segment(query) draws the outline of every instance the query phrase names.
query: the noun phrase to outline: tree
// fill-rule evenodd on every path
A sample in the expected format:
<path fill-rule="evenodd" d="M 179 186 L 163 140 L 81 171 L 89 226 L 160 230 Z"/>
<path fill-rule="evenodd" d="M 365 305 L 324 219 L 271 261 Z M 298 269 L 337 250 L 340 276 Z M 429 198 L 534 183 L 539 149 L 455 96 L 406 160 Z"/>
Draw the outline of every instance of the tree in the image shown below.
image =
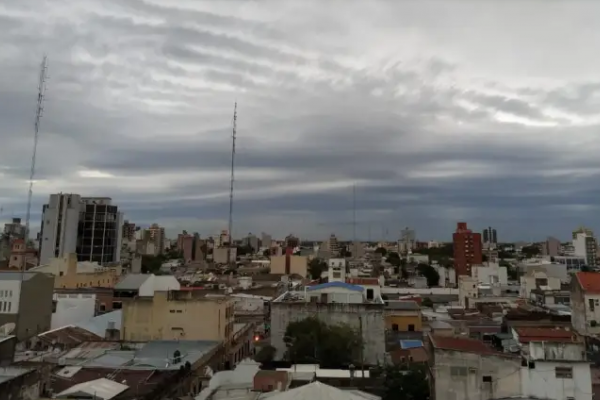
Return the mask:
<path fill-rule="evenodd" d="M 375 253 L 378 253 L 382 255 L 383 256 L 385 256 L 387 254 L 387 250 L 386 249 L 382 247 L 378 247 L 375 251 Z"/>
<path fill-rule="evenodd" d="M 429 287 L 438 286 L 440 277 L 436 269 L 430 265 L 426 264 L 419 264 L 417 267 L 417 271 L 426 278 Z"/>
<path fill-rule="evenodd" d="M 382 400 L 429 400 L 430 396 L 429 384 L 427 378 L 427 367 L 423 365 L 412 365 L 407 368 L 400 366 L 389 365 L 382 368 L 380 372 L 383 377 Z"/>
<path fill-rule="evenodd" d="M 422 306 L 430 308 L 433 308 L 434 305 L 432 299 L 428 297 L 425 297 L 422 301 Z"/>
<path fill-rule="evenodd" d="M 317 258 L 313 258 L 309 263 L 308 267 L 308 271 L 312 279 L 320 279 L 323 272 L 327 270 L 328 267 L 326 262 L 321 259 Z"/>
<path fill-rule="evenodd" d="M 142 273 L 157 273 L 160 269 L 164 261 L 163 257 L 159 256 L 146 255 L 142 255 L 142 265 L 141 267 Z"/>
<path fill-rule="evenodd" d="M 521 250 L 521 252 L 524 256 L 529 258 L 534 257 L 540 254 L 540 249 L 538 246 L 534 245 L 529 245 L 531 246 L 524 246 Z"/>
<path fill-rule="evenodd" d="M 276 348 L 270 345 L 269 345 L 262 347 L 256 354 L 254 358 L 255 361 L 262 364 L 267 364 L 272 363 L 274 359 L 276 354 Z"/>
<path fill-rule="evenodd" d="M 270 257 L 271 253 L 270 249 L 265 249 L 263 252 L 263 256 L 266 257 Z"/>
<path fill-rule="evenodd" d="M 287 326 L 284 339 L 288 347 L 287 358 L 294 364 L 309 363 L 318 363 L 324 368 L 340 368 L 359 361 L 363 343 L 362 338 L 359 333 L 346 324 L 329 325 L 314 317 L 310 317 L 303 320 L 291 323 Z"/>
<path fill-rule="evenodd" d="M 249 245 L 246 245 L 242 246 L 237 246 L 236 254 L 239 256 L 250 255 L 254 253 L 254 249 Z"/>

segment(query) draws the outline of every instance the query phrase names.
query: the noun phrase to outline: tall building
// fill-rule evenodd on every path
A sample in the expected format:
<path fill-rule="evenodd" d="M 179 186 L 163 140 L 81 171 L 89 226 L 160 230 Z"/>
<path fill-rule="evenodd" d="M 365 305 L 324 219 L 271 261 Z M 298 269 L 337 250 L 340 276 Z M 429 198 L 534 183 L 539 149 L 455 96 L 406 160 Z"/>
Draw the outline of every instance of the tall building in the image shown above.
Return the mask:
<path fill-rule="evenodd" d="M 581 233 L 583 233 L 587 235 L 588 236 L 594 237 L 594 232 L 590 229 L 583 226 L 581 226 L 572 232 L 572 239 L 576 239 L 578 234 Z"/>
<path fill-rule="evenodd" d="M 146 229 L 148 239 L 154 242 L 155 247 L 157 256 L 159 254 L 163 254 L 165 250 L 165 229 L 156 224 L 152 224 L 148 229 Z"/>
<path fill-rule="evenodd" d="M 406 253 L 410 252 L 415 249 L 416 239 L 416 231 L 407 227 L 401 231 L 400 239 L 398 242 L 398 253 Z"/>
<path fill-rule="evenodd" d="M 270 249 L 272 245 L 272 239 L 271 235 L 267 234 L 263 232 L 261 236 L 261 246 Z"/>
<path fill-rule="evenodd" d="M 458 222 L 456 231 L 453 234 L 454 266 L 457 276 L 466 275 L 471 276 L 471 270 L 472 266 L 482 264 L 482 247 L 481 234 L 475 233 L 467 227 L 467 223 L 463 222 Z"/>
<path fill-rule="evenodd" d="M 123 232 L 122 227 L 122 213 L 118 212 L 118 207 L 112 204 L 112 200 L 106 197 L 96 198 L 87 198 L 74 194 L 51 194 L 48 204 L 43 206 L 42 223 L 40 233 L 40 251 L 39 264 L 47 264 L 52 257 L 63 257 L 71 253 L 76 253 L 79 261 L 87 261 L 96 262 L 103 265 L 120 260 L 121 245 Z"/>
<path fill-rule="evenodd" d="M 335 234 L 331 234 L 329 238 L 329 239 L 324 242 L 324 246 L 329 252 L 331 257 L 336 257 L 340 255 L 341 251 L 341 246 L 339 243 Z"/>
<path fill-rule="evenodd" d="M 21 222 L 21 218 L 12 218 L 12 222 L 5 224 L 4 229 L 4 234 L 9 236 L 12 239 L 23 239 L 25 234 L 25 226 Z"/>
<path fill-rule="evenodd" d="M 259 248 L 259 240 L 257 236 L 251 233 L 249 233 L 247 237 L 245 237 L 242 241 L 242 245 L 244 246 L 251 247 L 255 253 Z"/>
<path fill-rule="evenodd" d="M 561 251 L 561 243 L 559 239 L 552 237 L 548 237 L 546 241 L 542 243 L 542 255 L 546 256 L 550 256 L 554 257 L 559 255 Z"/>
<path fill-rule="evenodd" d="M 137 229 L 135 223 L 130 223 L 130 222 L 126 220 L 123 224 L 123 235 L 122 233 L 123 240 L 128 241 L 135 241 L 136 237 L 136 233 Z"/>
<path fill-rule="evenodd" d="M 493 249 L 497 247 L 497 231 L 491 227 L 489 227 L 483 230 L 483 246 L 487 249 Z"/>
<path fill-rule="evenodd" d="M 598 249 L 596 238 L 594 237 L 592 232 L 588 230 L 587 233 L 580 232 L 576 234 L 576 236 L 572 241 L 574 249 L 574 255 L 585 258 L 587 266 L 597 266 L 597 247 Z"/>
<path fill-rule="evenodd" d="M 294 235 L 290 234 L 284 239 L 285 245 L 285 247 L 289 247 L 294 248 L 299 246 L 300 245 L 300 241 L 299 238 L 295 237 Z"/>

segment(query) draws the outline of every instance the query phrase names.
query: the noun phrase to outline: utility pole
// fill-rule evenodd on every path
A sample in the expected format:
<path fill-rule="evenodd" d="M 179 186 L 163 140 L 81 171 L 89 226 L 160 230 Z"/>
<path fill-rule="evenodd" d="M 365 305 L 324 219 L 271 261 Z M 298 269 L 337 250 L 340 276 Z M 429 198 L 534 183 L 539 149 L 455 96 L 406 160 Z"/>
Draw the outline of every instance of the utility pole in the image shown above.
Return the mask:
<path fill-rule="evenodd" d="M 232 136 L 231 165 L 230 189 L 229 208 L 229 215 L 228 228 L 229 242 L 227 252 L 227 264 L 231 264 L 231 253 L 233 246 L 233 205 L 234 183 L 235 158 L 236 146 L 237 115 L 237 102 L 235 102 L 234 105 L 233 123 Z"/>

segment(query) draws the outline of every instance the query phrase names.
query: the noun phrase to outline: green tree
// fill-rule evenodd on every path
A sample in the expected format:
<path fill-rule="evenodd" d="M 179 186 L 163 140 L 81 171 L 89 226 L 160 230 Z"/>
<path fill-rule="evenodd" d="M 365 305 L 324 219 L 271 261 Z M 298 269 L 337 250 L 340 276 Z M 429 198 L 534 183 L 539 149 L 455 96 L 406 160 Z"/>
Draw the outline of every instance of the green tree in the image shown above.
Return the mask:
<path fill-rule="evenodd" d="M 428 297 L 425 297 L 422 301 L 422 306 L 430 308 L 433 308 L 434 305 L 432 299 Z"/>
<path fill-rule="evenodd" d="M 263 252 L 263 256 L 265 257 L 269 257 L 270 258 L 271 253 L 270 249 L 265 249 Z"/>
<path fill-rule="evenodd" d="M 425 264 L 419 264 L 417 267 L 417 271 L 426 278 L 429 287 L 438 286 L 440 277 L 438 272 L 431 265 Z"/>
<path fill-rule="evenodd" d="M 276 355 L 276 348 L 270 345 L 269 345 L 262 347 L 256 354 L 254 358 L 255 361 L 262 364 L 267 364 L 272 363 Z"/>
<path fill-rule="evenodd" d="M 328 267 L 326 262 L 324 260 L 317 258 L 313 258 L 309 263 L 308 267 L 308 271 L 312 279 L 320 279 L 323 272 L 327 270 Z"/>
<path fill-rule="evenodd" d="M 290 362 L 297 364 L 318 362 L 323 368 L 340 368 L 359 361 L 363 343 L 360 334 L 349 326 L 344 324 L 329 325 L 314 317 L 310 317 L 303 320 L 291 323 L 287 326 L 284 339 L 288 347 L 287 356 Z"/>
<path fill-rule="evenodd" d="M 399 366 L 389 365 L 380 369 L 383 377 L 382 400 L 428 400 L 430 397 L 429 383 L 427 377 L 427 367 L 423 365 L 412 365 L 407 368 Z"/>
<path fill-rule="evenodd" d="M 380 255 L 385 256 L 387 254 L 387 250 L 386 249 L 382 247 L 378 247 L 375 251 L 377 253 L 382 254 Z"/>
<path fill-rule="evenodd" d="M 540 254 L 540 250 L 539 246 L 533 245 L 529 245 L 531 246 L 526 246 L 521 249 L 521 253 L 527 258 L 534 257 Z"/>
<path fill-rule="evenodd" d="M 160 256 L 142 255 L 142 265 L 141 267 L 142 273 L 155 274 L 159 272 L 163 262 L 165 261 L 164 257 Z"/>

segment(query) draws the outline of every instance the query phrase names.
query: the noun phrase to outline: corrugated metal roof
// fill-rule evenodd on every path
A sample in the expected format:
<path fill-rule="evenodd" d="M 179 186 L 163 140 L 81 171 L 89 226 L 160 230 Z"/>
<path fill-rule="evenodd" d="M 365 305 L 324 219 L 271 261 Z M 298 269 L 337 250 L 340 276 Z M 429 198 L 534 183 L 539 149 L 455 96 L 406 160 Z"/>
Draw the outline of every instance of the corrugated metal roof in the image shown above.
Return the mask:
<path fill-rule="evenodd" d="M 129 386 L 104 378 L 103 378 L 81 383 L 73 386 L 56 395 L 55 398 L 71 398 L 75 395 L 80 394 L 85 394 L 104 400 L 109 400 L 115 397 L 129 388 Z"/>
<path fill-rule="evenodd" d="M 385 303 L 387 303 L 385 308 L 389 310 L 406 311 L 415 311 L 420 310 L 421 307 L 419 306 L 417 302 L 413 301 L 392 301 L 388 302 Z"/>
<path fill-rule="evenodd" d="M 93 333 L 99 336 L 104 337 L 107 329 L 109 325 L 109 323 L 113 323 L 114 329 L 121 330 L 122 320 L 122 310 L 116 310 L 100 315 L 94 317 L 85 322 L 77 324 L 75 325 L 81 328 Z"/>
<path fill-rule="evenodd" d="M 353 291 L 362 292 L 365 290 L 360 286 L 350 284 L 343 282 L 336 281 L 334 282 L 329 282 L 317 285 L 307 287 L 307 290 L 310 291 L 318 290 L 328 288 L 342 288 Z"/>
<path fill-rule="evenodd" d="M 138 290 L 141 286 L 151 275 L 147 274 L 128 274 L 118 283 L 114 287 L 115 290 Z"/>
<path fill-rule="evenodd" d="M 349 391 L 345 391 L 317 381 L 312 383 L 277 394 L 270 397 L 271 400 L 312 400 L 316 399 L 325 400 L 365 400 L 366 396 L 356 394 Z M 381 398 L 374 395 L 367 397 L 372 400 L 379 399 Z"/>

